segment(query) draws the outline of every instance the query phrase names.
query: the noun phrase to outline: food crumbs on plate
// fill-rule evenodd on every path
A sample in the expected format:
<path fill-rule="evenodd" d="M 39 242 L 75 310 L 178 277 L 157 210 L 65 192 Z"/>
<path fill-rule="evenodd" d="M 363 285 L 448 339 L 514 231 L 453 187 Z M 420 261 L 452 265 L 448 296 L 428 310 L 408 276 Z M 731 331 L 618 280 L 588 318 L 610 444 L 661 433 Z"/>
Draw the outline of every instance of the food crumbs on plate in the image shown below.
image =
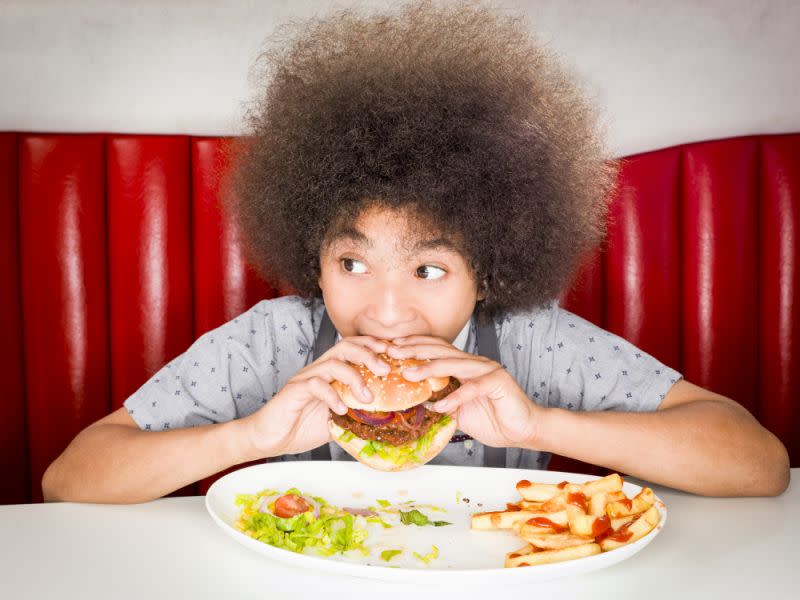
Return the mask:
<path fill-rule="evenodd" d="M 461 500 L 461 491 L 456 491 L 456 503 L 459 503 Z"/>
<path fill-rule="evenodd" d="M 401 496 L 404 496 L 408 494 L 408 490 L 398 490 L 397 494 Z"/>
<path fill-rule="evenodd" d="M 352 493 L 352 496 L 356 498 L 360 498 L 364 496 L 364 492 L 360 491 L 357 491 Z"/>
<path fill-rule="evenodd" d="M 380 555 L 381 559 L 387 562 L 391 560 L 393 557 L 398 555 L 402 553 L 402 550 L 383 550 Z"/>
<path fill-rule="evenodd" d="M 415 557 L 427 565 L 433 560 L 439 557 L 439 550 L 437 546 L 433 545 L 431 552 L 423 556 L 416 552 L 412 553 Z"/>

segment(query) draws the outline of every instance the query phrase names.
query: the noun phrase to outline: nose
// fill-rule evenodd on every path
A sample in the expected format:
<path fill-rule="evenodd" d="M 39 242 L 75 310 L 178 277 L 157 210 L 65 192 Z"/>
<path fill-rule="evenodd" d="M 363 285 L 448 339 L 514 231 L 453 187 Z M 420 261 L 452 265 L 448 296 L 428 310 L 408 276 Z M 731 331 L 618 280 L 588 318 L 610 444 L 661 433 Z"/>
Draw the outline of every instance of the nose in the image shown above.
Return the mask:
<path fill-rule="evenodd" d="M 414 321 L 415 317 L 415 311 L 412 298 L 406 286 L 384 280 L 379 285 L 373 294 L 366 315 L 381 331 L 387 334 L 405 335 L 407 332 L 402 331 L 403 325 Z"/>

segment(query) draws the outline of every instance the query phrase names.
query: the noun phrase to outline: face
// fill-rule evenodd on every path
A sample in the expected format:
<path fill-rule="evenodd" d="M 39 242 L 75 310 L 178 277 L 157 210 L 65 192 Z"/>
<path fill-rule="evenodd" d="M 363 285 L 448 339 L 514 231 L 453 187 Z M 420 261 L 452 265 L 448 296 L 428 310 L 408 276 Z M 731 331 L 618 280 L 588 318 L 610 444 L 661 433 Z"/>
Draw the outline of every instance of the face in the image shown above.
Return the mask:
<path fill-rule="evenodd" d="M 479 298 L 477 283 L 469 264 L 450 242 L 421 228 L 415 228 L 404 212 L 386 208 L 374 207 L 364 210 L 356 222 L 328 243 L 321 253 L 321 276 L 319 281 L 327 311 L 333 324 L 342 336 L 370 335 L 384 340 L 413 335 L 433 335 L 452 342 L 469 319 Z"/>

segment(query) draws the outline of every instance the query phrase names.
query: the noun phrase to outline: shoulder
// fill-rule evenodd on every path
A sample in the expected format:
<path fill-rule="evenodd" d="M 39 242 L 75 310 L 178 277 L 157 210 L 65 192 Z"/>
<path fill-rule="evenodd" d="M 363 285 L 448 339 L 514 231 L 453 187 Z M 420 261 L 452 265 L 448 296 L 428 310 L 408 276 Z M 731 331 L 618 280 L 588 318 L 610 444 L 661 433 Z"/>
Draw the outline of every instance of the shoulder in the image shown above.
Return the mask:
<path fill-rule="evenodd" d="M 316 336 L 325 306 L 320 298 L 304 298 L 300 296 L 280 296 L 282 297 L 263 300 L 251 308 L 240 317 L 250 322 L 259 324 L 267 331 L 282 338 L 297 336 L 312 343 Z"/>
<path fill-rule="evenodd" d="M 515 345 L 529 346 L 529 342 L 535 338 L 542 338 L 557 325 L 561 312 L 556 302 L 551 302 L 544 305 L 526 310 L 511 312 L 500 316 L 495 319 L 495 325 L 498 337 L 498 342 L 501 348 L 507 346 L 516 347 Z"/>
<path fill-rule="evenodd" d="M 309 347 L 313 344 L 324 307 L 321 300 L 316 298 L 304 298 L 297 296 L 284 296 L 276 298 L 261 300 L 246 311 L 214 330 L 207 332 L 202 338 L 242 341 L 261 341 L 257 346 L 272 345 L 289 342 L 300 347 Z"/>

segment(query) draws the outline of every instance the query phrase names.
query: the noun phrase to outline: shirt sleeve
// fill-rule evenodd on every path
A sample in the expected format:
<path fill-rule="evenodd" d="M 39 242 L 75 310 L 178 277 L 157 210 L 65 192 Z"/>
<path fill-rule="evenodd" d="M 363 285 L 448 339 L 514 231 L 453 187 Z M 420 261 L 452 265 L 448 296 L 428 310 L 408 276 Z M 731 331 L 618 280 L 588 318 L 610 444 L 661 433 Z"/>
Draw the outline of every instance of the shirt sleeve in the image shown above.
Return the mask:
<path fill-rule="evenodd" d="M 313 339 L 313 327 L 307 305 L 295 297 L 262 301 L 243 314 L 198 338 L 184 353 L 170 361 L 124 402 L 124 406 L 141 429 L 156 431 L 225 422 L 251 414 L 267 402 L 304 363 L 310 347 L 309 336 Z"/>
<path fill-rule="evenodd" d="M 669 390 L 682 376 L 679 372 L 667 366 L 629 342 L 555 305 L 551 308 L 552 317 L 541 354 L 551 359 L 542 365 L 550 370 L 547 394 L 547 405 L 575 410 L 645 412 L 656 410 Z"/>

